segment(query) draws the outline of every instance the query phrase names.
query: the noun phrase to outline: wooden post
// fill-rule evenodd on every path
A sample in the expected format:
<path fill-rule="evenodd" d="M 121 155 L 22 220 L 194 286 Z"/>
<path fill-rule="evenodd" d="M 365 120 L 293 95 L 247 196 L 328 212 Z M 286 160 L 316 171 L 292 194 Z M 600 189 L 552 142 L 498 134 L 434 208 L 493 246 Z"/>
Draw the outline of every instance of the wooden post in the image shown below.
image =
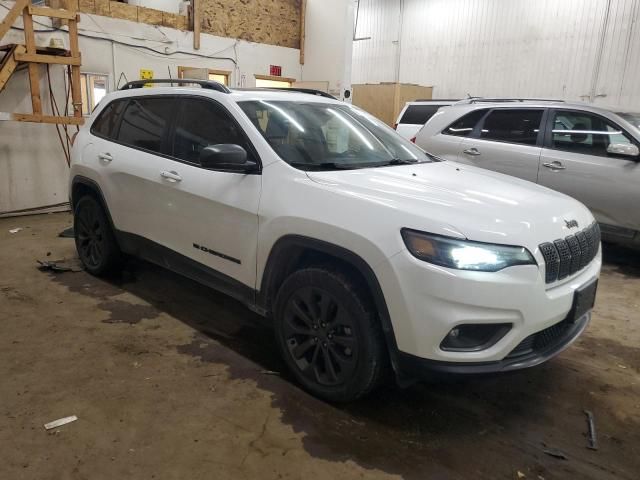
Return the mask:
<path fill-rule="evenodd" d="M 202 5 L 201 0 L 192 0 L 193 29 L 194 39 L 194 49 L 198 50 L 200 47 L 201 23 L 202 21 L 201 14 L 201 9 Z"/>
<path fill-rule="evenodd" d="M 42 115 L 42 108 L 40 92 L 39 65 L 32 63 L 28 63 L 28 69 L 33 113 L 36 115 Z M 23 11 L 24 34 L 27 54 L 34 55 L 36 54 L 35 38 L 33 26 L 33 21 L 26 5 Z"/>
<path fill-rule="evenodd" d="M 17 0 L 14 6 L 7 13 L 5 17 L 0 24 L 0 39 L 4 36 L 11 27 L 14 22 L 28 5 L 29 1 L 27 0 Z"/>
<path fill-rule="evenodd" d="M 306 0 L 301 0 L 301 12 L 300 35 L 300 58 L 299 63 L 304 66 L 305 60 L 305 38 L 306 16 Z"/>
<path fill-rule="evenodd" d="M 73 65 L 71 68 L 71 87 L 72 103 L 75 117 L 82 117 L 81 78 L 80 65 Z M 70 20 L 68 25 L 69 33 L 70 51 L 72 57 L 80 57 L 79 43 L 78 38 L 78 29 L 77 24 L 80 18 L 76 11 L 75 18 Z"/>

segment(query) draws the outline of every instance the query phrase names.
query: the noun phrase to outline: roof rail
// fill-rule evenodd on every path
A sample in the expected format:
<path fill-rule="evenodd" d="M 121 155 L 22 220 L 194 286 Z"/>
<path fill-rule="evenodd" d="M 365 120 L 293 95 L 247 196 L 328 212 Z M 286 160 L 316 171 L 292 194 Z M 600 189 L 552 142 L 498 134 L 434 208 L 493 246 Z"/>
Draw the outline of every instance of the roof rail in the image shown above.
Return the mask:
<path fill-rule="evenodd" d="M 456 103 L 458 105 L 468 104 L 483 103 L 496 103 L 519 102 L 525 102 L 529 101 L 536 102 L 554 102 L 565 103 L 565 101 L 560 99 L 529 98 L 496 98 L 474 97 L 469 97 L 471 98 L 463 99 Z"/>
<path fill-rule="evenodd" d="M 287 91 L 301 93 L 305 93 L 313 95 L 333 99 L 337 98 L 328 93 L 321 90 L 304 88 L 292 87 L 256 87 L 256 90 L 269 90 L 282 91 L 286 92 Z"/>
<path fill-rule="evenodd" d="M 428 99 L 418 99 L 411 101 L 414 102 L 428 102 L 432 101 L 436 102 L 458 102 L 461 100 L 459 99 L 445 99 L 435 98 L 432 98 Z"/>
<path fill-rule="evenodd" d="M 196 84 L 201 86 L 201 88 L 215 90 L 224 93 L 230 93 L 231 91 L 223 84 L 215 81 L 192 79 L 149 79 L 147 80 L 137 80 L 126 83 L 120 90 L 124 90 L 141 88 L 148 84 Z"/>

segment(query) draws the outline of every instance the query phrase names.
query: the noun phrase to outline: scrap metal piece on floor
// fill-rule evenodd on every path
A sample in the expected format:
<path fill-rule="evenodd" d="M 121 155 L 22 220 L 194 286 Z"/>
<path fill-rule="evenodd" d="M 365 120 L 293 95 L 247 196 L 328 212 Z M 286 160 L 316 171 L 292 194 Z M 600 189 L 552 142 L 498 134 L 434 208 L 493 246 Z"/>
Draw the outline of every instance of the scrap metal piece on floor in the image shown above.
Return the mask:
<path fill-rule="evenodd" d="M 63 238 L 74 238 L 75 236 L 73 227 L 69 227 L 58 234 L 58 237 Z"/>
<path fill-rule="evenodd" d="M 44 424 L 44 429 L 48 430 L 62 426 L 75 421 L 78 420 L 78 416 L 72 415 L 74 416 L 70 416 L 58 419 L 54 421 Z"/>
<path fill-rule="evenodd" d="M 64 259 L 60 260 L 46 261 L 37 260 L 38 264 L 39 264 L 38 269 L 42 271 L 50 271 L 58 273 L 65 272 L 80 272 L 84 270 L 81 263 L 78 259 L 73 259 L 69 260 Z"/>
<path fill-rule="evenodd" d="M 542 451 L 547 455 L 552 456 L 552 457 L 564 460 L 567 460 L 568 458 L 566 454 L 560 450 L 555 448 L 546 448 Z"/>
<path fill-rule="evenodd" d="M 588 439 L 589 443 L 588 448 L 593 450 L 597 450 L 598 448 L 597 438 L 595 424 L 594 416 L 592 412 L 587 410 L 584 410 L 585 415 L 587 416 L 588 430 Z"/>

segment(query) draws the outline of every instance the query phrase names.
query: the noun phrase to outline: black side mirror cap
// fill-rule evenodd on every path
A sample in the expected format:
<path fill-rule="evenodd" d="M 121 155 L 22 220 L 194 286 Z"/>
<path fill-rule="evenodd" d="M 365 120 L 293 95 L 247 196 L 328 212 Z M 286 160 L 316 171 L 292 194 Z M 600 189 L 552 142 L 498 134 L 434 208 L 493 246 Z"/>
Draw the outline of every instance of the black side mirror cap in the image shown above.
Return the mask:
<path fill-rule="evenodd" d="M 236 172 L 243 172 L 247 173 L 255 170 L 257 166 L 255 162 L 248 160 L 248 155 L 246 151 L 242 146 L 234 144 L 217 144 L 205 147 L 200 153 L 199 159 L 202 167 L 210 169 L 222 170 Z"/>

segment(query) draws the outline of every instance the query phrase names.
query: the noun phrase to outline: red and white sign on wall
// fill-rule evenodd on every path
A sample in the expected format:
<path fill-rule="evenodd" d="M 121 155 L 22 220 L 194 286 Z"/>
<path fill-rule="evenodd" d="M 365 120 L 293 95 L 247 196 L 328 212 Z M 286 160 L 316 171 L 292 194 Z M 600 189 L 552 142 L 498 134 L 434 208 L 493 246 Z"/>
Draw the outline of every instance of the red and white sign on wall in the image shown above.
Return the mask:
<path fill-rule="evenodd" d="M 270 75 L 273 76 L 278 76 L 278 77 L 282 76 L 282 67 L 280 66 L 274 65 L 270 65 Z"/>

